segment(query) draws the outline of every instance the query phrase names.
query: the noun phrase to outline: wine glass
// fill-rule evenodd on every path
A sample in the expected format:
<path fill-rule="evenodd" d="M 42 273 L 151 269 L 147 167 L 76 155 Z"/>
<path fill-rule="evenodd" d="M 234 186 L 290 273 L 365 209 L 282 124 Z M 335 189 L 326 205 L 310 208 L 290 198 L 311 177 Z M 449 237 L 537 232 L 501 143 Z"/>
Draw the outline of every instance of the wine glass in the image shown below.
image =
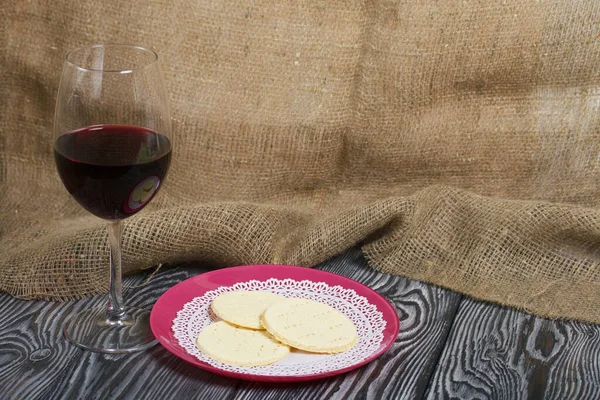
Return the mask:
<path fill-rule="evenodd" d="M 75 200 L 89 212 L 107 221 L 110 252 L 110 288 L 107 308 L 85 310 L 68 319 L 64 328 L 64 334 L 69 341 L 85 349 L 107 353 L 128 353 L 145 349 L 157 343 L 149 327 L 149 310 L 124 307 L 122 297 L 121 241 L 123 220 L 141 210 L 156 194 L 164 182 L 171 160 L 171 129 L 167 96 L 157 55 L 154 51 L 138 46 L 101 44 L 76 49 L 67 54 L 60 82 L 55 113 L 54 130 L 54 152 L 57 169 L 64 185 Z"/>

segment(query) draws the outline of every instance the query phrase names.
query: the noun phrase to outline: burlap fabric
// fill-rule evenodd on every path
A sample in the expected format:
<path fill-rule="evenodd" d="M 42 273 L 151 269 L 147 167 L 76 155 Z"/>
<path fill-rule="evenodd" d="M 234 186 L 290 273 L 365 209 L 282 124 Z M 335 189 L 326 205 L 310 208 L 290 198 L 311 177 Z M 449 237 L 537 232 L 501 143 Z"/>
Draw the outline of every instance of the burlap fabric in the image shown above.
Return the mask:
<path fill-rule="evenodd" d="M 145 211 L 127 221 L 124 240 L 126 272 L 161 263 L 197 260 L 222 266 L 251 263 L 285 263 L 311 266 L 359 243 L 375 269 L 438 284 L 480 298 L 514 306 L 544 316 L 600 322 L 600 4 L 597 0 L 367 1 L 127 1 L 5 0 L 0 8 L 0 289 L 23 298 L 64 299 L 106 291 L 108 259 L 104 223 L 89 215 L 71 199 L 57 177 L 52 152 L 53 110 L 64 54 L 72 48 L 97 42 L 136 43 L 154 47 L 161 56 L 170 95 L 176 139 L 168 185 Z"/>

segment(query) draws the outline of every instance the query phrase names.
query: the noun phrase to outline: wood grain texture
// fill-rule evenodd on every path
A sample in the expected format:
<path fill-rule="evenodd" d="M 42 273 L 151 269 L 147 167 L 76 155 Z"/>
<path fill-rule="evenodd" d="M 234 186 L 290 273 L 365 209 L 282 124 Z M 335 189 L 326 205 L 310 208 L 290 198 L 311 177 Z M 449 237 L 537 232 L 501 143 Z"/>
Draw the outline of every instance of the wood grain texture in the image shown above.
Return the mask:
<path fill-rule="evenodd" d="M 5 294 L 0 294 L 4 310 L 0 318 L 0 399 L 96 399 L 119 398 L 152 399 L 176 398 L 181 399 L 309 399 L 322 398 L 345 399 L 349 398 L 402 399 L 420 398 L 425 390 L 450 328 L 453 316 L 460 300 L 460 295 L 395 276 L 381 274 L 369 268 L 358 250 L 353 250 L 323 264 L 319 268 L 347 276 L 369 285 L 393 302 L 401 317 L 401 332 L 393 348 L 377 360 L 358 370 L 335 378 L 300 384 L 273 385 L 251 383 L 222 377 L 203 371 L 184 362 L 158 346 L 148 351 L 132 355 L 104 355 L 86 352 L 65 343 L 61 333 L 61 327 L 68 316 L 83 308 L 104 304 L 105 298 L 100 296 L 69 303 L 28 302 L 14 299 Z M 207 270 L 199 264 L 161 271 L 149 285 L 126 293 L 126 304 L 150 307 L 162 293 L 178 282 Z M 143 275 L 125 279 L 127 284 L 137 284 L 143 280 Z"/>
<path fill-rule="evenodd" d="M 198 369 L 174 357 L 159 345 L 147 351 L 129 355 L 106 355 L 82 351 L 78 355 L 55 383 L 48 399 L 98 399 L 121 398 L 144 399 L 149 398 L 164 399 L 173 397 L 180 398 L 218 399 L 231 397 L 235 390 L 235 382 Z M 126 299 L 126 303 L 134 306 L 150 308 L 159 296 L 174 285 L 205 270 L 198 268 L 178 268 L 161 272 L 149 285 L 130 291 L 131 299 Z M 102 297 L 94 298 L 93 305 L 101 305 L 106 300 Z M 138 283 L 128 278 L 128 283 L 132 285 Z"/>
<path fill-rule="evenodd" d="M 428 399 L 557 399 L 600 399 L 600 326 L 568 321 L 555 321 L 539 318 L 514 309 L 463 298 L 449 337 L 432 379 L 427 395 Z"/>
<path fill-rule="evenodd" d="M 62 371 L 79 355 L 79 351 L 66 343 L 56 328 L 64 322 L 64 317 L 69 311 L 70 304 L 58 304 L 39 302 L 26 302 L 15 299 L 3 294 L 0 299 L 2 310 L 0 314 L 0 398 L 24 399 L 29 398 L 46 398 L 50 387 L 61 377 Z"/>

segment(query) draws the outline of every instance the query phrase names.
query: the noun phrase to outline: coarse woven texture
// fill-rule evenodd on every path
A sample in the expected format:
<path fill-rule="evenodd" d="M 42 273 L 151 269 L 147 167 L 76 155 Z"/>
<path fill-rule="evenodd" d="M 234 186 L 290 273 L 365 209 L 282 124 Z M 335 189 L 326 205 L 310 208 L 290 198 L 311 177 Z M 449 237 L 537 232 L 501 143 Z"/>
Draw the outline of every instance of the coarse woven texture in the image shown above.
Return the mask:
<path fill-rule="evenodd" d="M 104 224 L 84 211 L 67 193 L 56 174 L 52 152 L 53 109 L 65 52 L 90 43 L 135 43 L 154 47 L 161 56 L 170 97 L 175 137 L 172 166 L 166 186 L 145 210 L 126 221 L 124 240 L 124 269 L 128 273 L 159 263 L 199 260 L 221 266 L 271 262 L 311 266 L 359 243 L 374 268 L 437 284 L 480 298 L 513 306 L 544 316 L 600 322 L 600 56 L 600 4 L 597 0 L 365 1 L 167 1 L 15 0 L 0 9 L 0 289 L 24 298 L 66 299 L 106 291 L 108 257 Z"/>

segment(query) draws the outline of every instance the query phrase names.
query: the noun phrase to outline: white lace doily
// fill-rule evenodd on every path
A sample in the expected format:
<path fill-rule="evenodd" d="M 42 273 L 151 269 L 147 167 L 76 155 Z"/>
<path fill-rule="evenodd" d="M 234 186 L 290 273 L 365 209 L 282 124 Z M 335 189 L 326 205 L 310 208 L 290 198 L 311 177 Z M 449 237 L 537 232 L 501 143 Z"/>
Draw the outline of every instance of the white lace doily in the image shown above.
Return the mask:
<path fill-rule="evenodd" d="M 310 375 L 342 369 L 359 363 L 373 354 L 381 344 L 386 323 L 381 312 L 364 297 L 357 294 L 354 290 L 336 286 L 330 286 L 323 282 L 315 282 L 307 280 L 298 281 L 290 279 L 283 280 L 272 278 L 265 281 L 253 280 L 220 287 L 195 298 L 183 306 L 173 321 L 172 330 L 179 343 L 188 353 L 209 364 L 222 370 L 239 373 L 270 376 L 293 376 Z M 346 352 L 330 355 L 309 353 L 293 350 L 288 357 L 274 364 L 258 367 L 239 367 L 223 364 L 206 356 L 196 348 L 195 341 L 202 329 L 217 319 L 210 311 L 210 305 L 215 297 L 226 292 L 242 290 L 249 291 L 269 291 L 287 297 L 307 298 L 328 304 L 348 317 L 356 326 L 359 339 L 356 345 Z"/>

